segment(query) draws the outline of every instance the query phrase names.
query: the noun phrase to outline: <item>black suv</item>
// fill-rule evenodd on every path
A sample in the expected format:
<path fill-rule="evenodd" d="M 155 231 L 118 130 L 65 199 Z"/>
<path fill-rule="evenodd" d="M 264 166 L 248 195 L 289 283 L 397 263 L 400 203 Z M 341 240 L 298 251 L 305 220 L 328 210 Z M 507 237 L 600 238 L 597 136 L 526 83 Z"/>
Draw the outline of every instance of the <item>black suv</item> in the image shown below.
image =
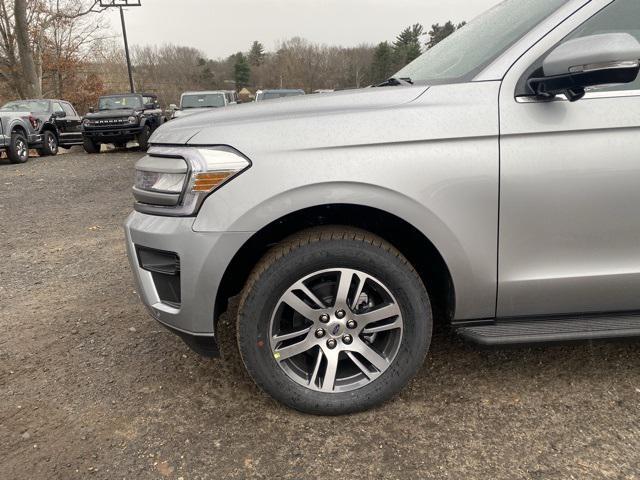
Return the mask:
<path fill-rule="evenodd" d="M 57 155 L 59 147 L 68 148 L 74 145 L 79 145 L 83 143 L 81 119 L 73 106 L 68 101 L 53 99 L 30 99 L 12 101 L 3 106 L 0 111 L 9 112 L 22 112 L 29 113 L 32 125 L 37 134 L 37 138 L 31 143 L 35 146 L 40 156 Z"/>
<path fill-rule="evenodd" d="M 149 94 L 119 94 L 100 97 L 97 110 L 93 109 L 84 118 L 82 123 L 84 140 L 83 144 L 87 153 L 99 153 L 101 144 L 112 144 L 118 147 L 125 147 L 128 141 L 137 141 L 141 150 L 146 150 L 148 146 L 148 140 L 154 130 L 166 120 L 157 100 L 157 96 Z"/>

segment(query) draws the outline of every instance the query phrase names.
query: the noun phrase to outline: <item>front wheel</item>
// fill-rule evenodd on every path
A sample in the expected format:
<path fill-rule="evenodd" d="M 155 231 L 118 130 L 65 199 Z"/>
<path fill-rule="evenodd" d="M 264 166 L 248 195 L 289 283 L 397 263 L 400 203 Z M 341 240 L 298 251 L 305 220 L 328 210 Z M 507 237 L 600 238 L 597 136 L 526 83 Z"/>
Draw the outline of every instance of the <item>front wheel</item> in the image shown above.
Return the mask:
<path fill-rule="evenodd" d="M 403 255 L 383 240 L 369 233 L 344 227 L 326 227 L 306 231 L 280 244 L 267 254 L 252 273 L 241 298 L 238 319 L 238 342 L 243 361 L 250 375 L 261 388 L 280 401 L 300 411 L 317 414 L 340 414 L 368 409 L 390 398 L 406 385 L 423 363 L 431 339 L 432 317 L 428 295 L 419 276 Z"/>
<path fill-rule="evenodd" d="M 37 150 L 40 156 L 54 156 L 58 154 L 59 149 L 58 140 L 54 133 L 50 131 L 45 131 L 43 135 L 43 146 Z"/>
<path fill-rule="evenodd" d="M 151 135 L 151 130 L 149 126 L 145 125 L 140 133 L 137 138 L 140 150 L 145 151 L 148 149 L 149 145 L 149 139 Z"/>
<path fill-rule="evenodd" d="M 16 132 L 11 134 L 10 142 L 7 149 L 7 153 L 9 161 L 14 164 L 23 163 L 27 162 L 29 158 L 29 148 L 27 138 L 22 133 Z"/>
<path fill-rule="evenodd" d="M 98 143 L 89 138 L 84 138 L 83 142 L 83 146 L 86 153 L 93 154 L 99 153 L 101 149 L 101 145 Z"/>

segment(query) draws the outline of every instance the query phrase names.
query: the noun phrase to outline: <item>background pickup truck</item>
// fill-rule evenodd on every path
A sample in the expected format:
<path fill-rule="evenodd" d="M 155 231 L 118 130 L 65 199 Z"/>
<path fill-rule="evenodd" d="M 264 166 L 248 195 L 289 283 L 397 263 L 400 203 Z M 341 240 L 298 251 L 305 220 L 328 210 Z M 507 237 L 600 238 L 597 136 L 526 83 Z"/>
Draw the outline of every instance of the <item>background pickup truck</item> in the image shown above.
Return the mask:
<path fill-rule="evenodd" d="M 9 102 L 0 109 L 0 113 L 24 112 L 35 121 L 29 121 L 40 136 L 37 141 L 38 145 L 31 148 L 36 148 L 40 156 L 58 155 L 59 147 L 69 148 L 75 145 L 81 145 L 83 139 L 82 135 L 81 118 L 73 106 L 67 101 L 56 99 L 28 99 Z"/>
<path fill-rule="evenodd" d="M 4 112 L 0 111 L 0 152 L 5 149 L 11 163 L 24 163 L 28 161 L 30 148 L 39 148 L 42 144 L 42 135 L 37 133 L 36 129 L 38 123 L 37 119 L 28 112 Z"/>

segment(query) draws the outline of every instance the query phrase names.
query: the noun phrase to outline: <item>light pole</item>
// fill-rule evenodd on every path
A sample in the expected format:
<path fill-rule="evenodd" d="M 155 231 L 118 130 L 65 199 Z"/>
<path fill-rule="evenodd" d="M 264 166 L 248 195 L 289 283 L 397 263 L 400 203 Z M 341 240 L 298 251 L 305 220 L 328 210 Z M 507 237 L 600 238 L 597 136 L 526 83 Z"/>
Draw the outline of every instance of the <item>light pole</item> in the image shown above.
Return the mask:
<path fill-rule="evenodd" d="M 135 93 L 135 88 L 133 78 L 131 62 L 125 21 L 124 12 L 124 7 L 137 7 L 141 6 L 141 0 L 100 0 L 100 6 L 103 8 L 107 8 L 118 7 L 120 11 L 121 22 L 124 42 L 130 88 L 131 93 Z"/>

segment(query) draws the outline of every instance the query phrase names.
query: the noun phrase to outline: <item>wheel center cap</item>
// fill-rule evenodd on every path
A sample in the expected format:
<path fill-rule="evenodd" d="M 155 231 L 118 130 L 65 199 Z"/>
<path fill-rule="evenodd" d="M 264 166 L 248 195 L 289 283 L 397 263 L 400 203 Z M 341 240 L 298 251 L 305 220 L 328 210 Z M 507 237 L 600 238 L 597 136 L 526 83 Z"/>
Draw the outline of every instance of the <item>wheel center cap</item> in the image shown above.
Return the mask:
<path fill-rule="evenodd" d="M 342 336 L 346 329 L 346 323 L 341 320 L 334 320 L 327 326 L 327 330 L 328 334 L 332 337 L 337 338 Z"/>

